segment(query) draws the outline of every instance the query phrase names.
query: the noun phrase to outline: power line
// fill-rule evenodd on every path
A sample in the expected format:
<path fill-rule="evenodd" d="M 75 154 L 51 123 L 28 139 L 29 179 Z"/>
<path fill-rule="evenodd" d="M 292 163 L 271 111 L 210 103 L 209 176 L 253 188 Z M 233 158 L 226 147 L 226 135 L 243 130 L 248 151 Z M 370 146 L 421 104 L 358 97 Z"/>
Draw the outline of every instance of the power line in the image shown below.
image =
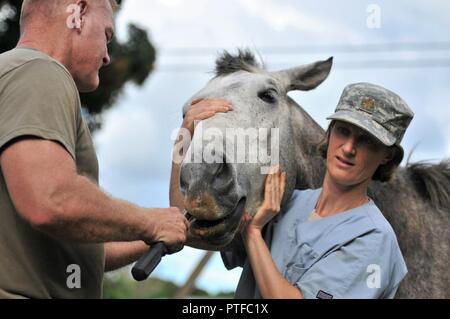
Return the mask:
<path fill-rule="evenodd" d="M 373 60 L 351 61 L 335 61 L 333 68 L 338 69 L 345 69 L 349 70 L 354 69 L 403 69 L 434 68 L 450 68 L 450 59 L 442 58 L 443 59 L 436 58 L 434 59 L 395 60 Z M 156 69 L 157 71 L 166 73 L 201 72 L 213 72 L 213 67 L 211 64 L 197 63 L 168 63 L 160 65 Z M 285 65 L 279 64 L 270 64 L 271 69 L 280 69 L 285 67 Z"/>
<path fill-rule="evenodd" d="M 397 42 L 373 44 L 352 44 L 338 45 L 334 44 L 314 45 L 284 46 L 261 46 L 254 49 L 262 54 L 269 55 L 274 54 L 279 55 L 294 54 L 296 55 L 318 53 L 364 53 L 387 52 L 415 51 L 419 52 L 432 51 L 445 51 L 450 50 L 450 41 L 442 41 L 438 42 L 405 42 L 401 43 Z M 224 47 L 174 47 L 170 48 L 165 48 L 161 49 L 165 56 L 202 56 L 216 54 L 225 50 L 234 51 L 236 48 Z"/>

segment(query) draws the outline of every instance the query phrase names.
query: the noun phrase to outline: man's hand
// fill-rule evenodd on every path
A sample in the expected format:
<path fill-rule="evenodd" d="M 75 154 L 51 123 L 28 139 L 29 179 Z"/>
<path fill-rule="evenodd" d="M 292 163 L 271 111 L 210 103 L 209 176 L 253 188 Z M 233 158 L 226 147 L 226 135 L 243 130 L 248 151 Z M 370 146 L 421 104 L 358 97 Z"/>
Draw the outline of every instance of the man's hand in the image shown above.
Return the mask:
<path fill-rule="evenodd" d="M 260 233 L 265 225 L 274 217 L 279 213 L 280 209 L 281 202 L 284 194 L 286 178 L 286 173 L 281 171 L 278 166 L 271 168 L 265 182 L 265 191 L 264 200 L 262 204 L 255 215 L 251 219 L 247 217 L 248 224 L 245 230 L 248 234 L 251 232 L 255 231 Z"/>
<path fill-rule="evenodd" d="M 144 235 L 144 240 L 147 244 L 151 245 L 157 242 L 163 242 L 168 250 L 168 253 L 174 253 L 182 249 L 187 238 L 187 233 L 190 223 L 185 217 L 180 209 L 175 207 L 165 209 L 151 209 L 151 218 L 149 218 L 150 224 L 148 228 L 148 232 Z"/>

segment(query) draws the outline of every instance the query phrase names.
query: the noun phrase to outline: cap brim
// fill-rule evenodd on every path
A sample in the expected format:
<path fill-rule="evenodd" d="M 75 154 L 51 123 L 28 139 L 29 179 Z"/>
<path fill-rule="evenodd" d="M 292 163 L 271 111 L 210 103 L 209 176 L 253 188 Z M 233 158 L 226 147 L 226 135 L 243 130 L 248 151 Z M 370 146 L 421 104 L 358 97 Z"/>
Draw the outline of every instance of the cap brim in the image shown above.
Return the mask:
<path fill-rule="evenodd" d="M 383 144 L 389 147 L 395 144 L 396 138 L 387 130 L 382 126 L 373 120 L 370 115 L 363 112 L 341 110 L 326 118 L 329 120 L 337 120 L 349 123 L 354 125 L 364 130 L 373 136 Z"/>

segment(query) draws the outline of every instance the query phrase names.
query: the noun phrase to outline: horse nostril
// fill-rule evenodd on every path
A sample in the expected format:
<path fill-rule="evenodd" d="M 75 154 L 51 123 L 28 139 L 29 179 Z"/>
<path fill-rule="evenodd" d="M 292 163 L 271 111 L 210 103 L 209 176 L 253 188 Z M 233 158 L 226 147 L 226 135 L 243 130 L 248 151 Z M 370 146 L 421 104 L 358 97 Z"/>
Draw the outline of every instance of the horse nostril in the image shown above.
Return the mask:
<path fill-rule="evenodd" d="M 229 192 L 233 186 L 234 182 L 233 176 L 232 169 L 231 165 L 228 163 L 226 163 L 225 158 L 222 164 L 221 162 L 217 167 L 213 181 L 214 188 L 217 192 L 221 194 Z"/>
<path fill-rule="evenodd" d="M 219 163 L 214 174 L 214 179 L 218 179 L 217 178 L 221 179 L 225 177 L 229 176 L 230 169 L 229 168 L 227 163 Z"/>
<path fill-rule="evenodd" d="M 204 163 L 186 163 L 182 165 L 180 180 L 180 189 L 183 194 L 193 196 L 193 194 L 200 193 L 206 188 L 214 191 L 218 195 L 226 194 L 233 191 L 235 184 L 233 165 L 226 162 L 225 156 L 223 156 L 222 162 Z"/>
<path fill-rule="evenodd" d="M 184 168 L 182 168 L 180 172 L 179 183 L 180 181 L 180 189 L 182 194 L 186 195 L 188 191 L 191 177 L 189 173 L 189 170 L 187 170 Z"/>
<path fill-rule="evenodd" d="M 229 175 L 230 171 L 225 155 L 226 154 L 223 154 L 222 159 L 222 161 L 218 163 L 214 163 L 214 168 L 212 171 L 215 180 L 217 178 L 222 178 L 225 176 Z"/>

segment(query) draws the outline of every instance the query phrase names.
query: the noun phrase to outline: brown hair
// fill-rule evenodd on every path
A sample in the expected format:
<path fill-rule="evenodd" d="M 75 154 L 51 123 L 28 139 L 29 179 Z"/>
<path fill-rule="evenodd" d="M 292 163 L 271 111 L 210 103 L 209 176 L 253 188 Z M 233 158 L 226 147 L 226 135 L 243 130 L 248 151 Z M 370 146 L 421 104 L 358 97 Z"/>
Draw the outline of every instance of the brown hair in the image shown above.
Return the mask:
<path fill-rule="evenodd" d="M 389 181 L 400 164 L 403 158 L 404 154 L 403 149 L 396 145 L 392 146 L 388 148 L 394 155 L 392 160 L 385 164 L 380 165 L 372 176 L 372 180 L 376 181 L 385 182 Z M 328 147 L 331 131 L 337 121 L 333 121 L 329 125 L 321 140 L 317 145 L 317 149 L 322 158 L 326 159 L 327 157 Z"/>

